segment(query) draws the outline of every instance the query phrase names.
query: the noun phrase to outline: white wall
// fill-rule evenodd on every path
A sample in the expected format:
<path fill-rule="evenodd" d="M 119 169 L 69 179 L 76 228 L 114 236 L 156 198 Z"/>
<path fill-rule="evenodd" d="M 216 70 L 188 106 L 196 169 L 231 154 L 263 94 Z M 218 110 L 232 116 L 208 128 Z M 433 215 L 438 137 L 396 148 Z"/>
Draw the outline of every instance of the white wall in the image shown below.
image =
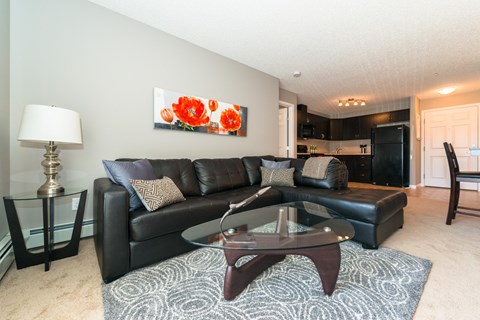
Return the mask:
<path fill-rule="evenodd" d="M 0 120 L 0 198 L 6 195 L 10 194 L 9 188 L 10 174 L 10 167 L 9 130 L 10 126 L 9 117 L 9 48 L 9 0 L 0 0 L 0 111 L 1 115 Z M 3 202 L 0 205 L 0 240 L 7 234 L 8 229 Z"/>
<path fill-rule="evenodd" d="M 44 150 L 40 147 L 17 142 L 16 138 L 24 105 L 31 103 L 54 105 L 78 111 L 81 115 L 84 143 L 81 147 L 61 146 L 60 157 L 63 165 L 60 181 L 63 185 L 89 188 L 88 204 L 86 218 L 92 218 L 92 187 L 94 178 L 104 176 L 101 160 L 122 157 L 168 158 L 235 157 L 246 155 L 276 154 L 278 142 L 278 116 L 279 84 L 278 79 L 115 13 L 84 0 L 17 0 L 11 2 L 11 140 L 11 192 L 35 191 L 44 180 L 40 163 Z M 206 134 L 153 129 L 153 87 L 169 89 L 178 92 L 238 104 L 248 108 L 248 137 L 217 136 Z M 40 218 L 25 217 L 25 226 L 40 225 Z"/>

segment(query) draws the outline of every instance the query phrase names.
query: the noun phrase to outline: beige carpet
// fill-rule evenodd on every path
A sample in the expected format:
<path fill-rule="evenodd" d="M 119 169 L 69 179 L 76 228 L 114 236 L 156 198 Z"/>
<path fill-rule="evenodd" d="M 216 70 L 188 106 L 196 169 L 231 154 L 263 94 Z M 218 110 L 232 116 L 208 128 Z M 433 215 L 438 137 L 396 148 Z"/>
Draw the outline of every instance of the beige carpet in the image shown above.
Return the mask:
<path fill-rule="evenodd" d="M 445 213 L 448 197 L 448 193 L 441 189 L 425 188 L 431 190 L 426 193 L 413 190 L 409 191 L 409 204 L 406 210 L 404 228 L 399 230 L 385 242 L 384 246 L 400 250 L 419 257 L 430 259 L 434 263 L 414 318 L 416 320 L 437 319 L 476 319 L 480 313 L 480 305 L 477 293 L 480 287 L 480 219 L 466 216 L 458 216 L 452 226 L 445 226 Z M 101 280 L 92 239 L 81 240 L 80 252 L 78 256 L 52 262 L 50 272 L 43 272 L 43 265 L 17 270 L 14 263 L 0 283 L 0 319 L 103 319 L 103 310 L 100 284 Z M 427 199 L 427 193 L 435 195 L 438 200 Z M 475 192 L 473 199 L 479 198 Z"/>

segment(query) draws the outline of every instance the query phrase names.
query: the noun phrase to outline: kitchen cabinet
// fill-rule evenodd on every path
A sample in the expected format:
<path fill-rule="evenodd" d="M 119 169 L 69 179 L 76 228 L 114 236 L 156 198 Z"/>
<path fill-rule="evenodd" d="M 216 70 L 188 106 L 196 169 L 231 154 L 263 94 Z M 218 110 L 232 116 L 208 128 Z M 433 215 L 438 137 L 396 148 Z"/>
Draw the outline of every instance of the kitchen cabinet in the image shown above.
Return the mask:
<path fill-rule="evenodd" d="M 410 110 L 408 109 L 404 109 L 402 110 L 394 111 L 390 112 L 390 115 L 389 122 L 395 123 L 396 122 L 400 122 L 409 121 Z"/>
<path fill-rule="evenodd" d="M 330 125 L 329 136 L 329 140 L 342 140 L 343 138 L 343 119 L 330 119 L 329 123 Z"/>
<path fill-rule="evenodd" d="M 333 155 L 347 166 L 348 172 L 348 181 L 353 182 L 371 183 L 371 156 L 366 154 L 367 155 Z"/>
<path fill-rule="evenodd" d="M 330 127 L 329 123 L 329 119 L 326 118 L 321 116 L 312 114 L 308 114 L 308 118 L 310 119 L 310 124 L 314 125 L 316 130 L 315 133 L 315 138 L 317 139 L 321 139 L 323 140 L 328 139 L 329 135 L 329 127 Z"/>
<path fill-rule="evenodd" d="M 357 140 L 370 139 L 371 135 L 371 128 L 382 125 L 393 123 L 409 121 L 410 114 L 410 110 L 408 109 L 379 113 L 355 117 L 340 119 L 329 119 L 315 114 L 307 113 L 307 106 L 300 104 L 297 106 L 298 132 L 298 138 L 302 138 L 300 127 L 300 124 L 310 124 L 315 126 L 315 134 L 314 138 L 319 139 L 326 139 L 335 141 L 348 140 Z"/>
<path fill-rule="evenodd" d="M 359 117 L 354 117 L 350 118 L 347 118 L 343 119 L 343 123 L 342 140 L 352 140 L 359 139 Z"/>
<path fill-rule="evenodd" d="M 394 111 L 375 114 L 374 115 L 374 125 L 393 123 L 400 122 L 409 121 L 409 114 L 410 110 L 408 109 L 402 109 L 404 110 L 400 110 Z"/>
<path fill-rule="evenodd" d="M 374 115 L 367 115 L 359 117 L 359 139 L 370 139 L 371 137 L 371 128 L 375 126 L 375 119 Z"/>
<path fill-rule="evenodd" d="M 297 137 L 298 139 L 302 139 L 303 138 L 302 125 L 307 123 L 308 116 L 307 113 L 307 106 L 302 104 L 298 104 L 297 107 Z"/>
<path fill-rule="evenodd" d="M 302 104 L 298 104 L 297 107 L 297 125 L 307 123 L 307 106 Z"/>
<path fill-rule="evenodd" d="M 353 180 L 351 181 L 369 183 L 371 182 L 371 156 L 369 155 L 359 155 L 357 156 L 353 156 L 354 158 L 354 167 Z"/>
<path fill-rule="evenodd" d="M 390 113 L 389 112 L 386 112 L 382 113 L 378 113 L 373 115 L 374 121 L 374 125 L 385 124 L 389 122 L 390 117 Z"/>
<path fill-rule="evenodd" d="M 362 116 L 358 117 L 348 118 L 343 119 L 343 140 L 370 139 L 371 135 L 371 128 L 380 125 L 384 124 L 402 122 L 409 121 L 409 109 L 400 110 Z"/>

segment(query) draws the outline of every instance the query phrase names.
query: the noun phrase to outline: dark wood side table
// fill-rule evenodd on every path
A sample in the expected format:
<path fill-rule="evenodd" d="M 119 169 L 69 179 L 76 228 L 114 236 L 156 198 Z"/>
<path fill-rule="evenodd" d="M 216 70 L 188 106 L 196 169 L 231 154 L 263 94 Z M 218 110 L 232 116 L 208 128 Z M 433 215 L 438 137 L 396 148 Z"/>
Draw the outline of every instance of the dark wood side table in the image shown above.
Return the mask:
<path fill-rule="evenodd" d="M 39 195 L 35 192 L 4 196 L 3 198 L 13 246 L 17 269 L 21 269 L 27 267 L 44 263 L 45 265 L 45 272 L 49 270 L 51 261 L 77 255 L 78 251 L 85 206 L 87 193 L 87 189 L 80 189 L 66 188 L 63 193 L 56 195 Z M 32 200 L 42 200 L 43 210 L 43 220 L 44 250 L 41 252 L 31 252 L 27 250 L 14 201 L 30 201 Z M 55 199 L 74 195 L 80 195 L 80 199 L 76 214 L 72 236 L 68 244 L 60 248 L 54 249 L 54 221 Z"/>

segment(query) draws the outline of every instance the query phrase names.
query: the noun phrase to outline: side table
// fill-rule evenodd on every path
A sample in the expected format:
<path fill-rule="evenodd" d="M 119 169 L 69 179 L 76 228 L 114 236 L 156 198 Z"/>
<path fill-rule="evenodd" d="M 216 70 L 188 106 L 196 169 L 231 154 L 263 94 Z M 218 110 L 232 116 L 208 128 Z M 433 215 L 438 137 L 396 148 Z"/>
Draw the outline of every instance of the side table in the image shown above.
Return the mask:
<path fill-rule="evenodd" d="M 27 267 L 44 263 L 45 265 L 45 272 L 49 270 L 51 261 L 73 256 L 78 254 L 78 250 L 85 207 L 87 193 L 87 189 L 78 189 L 66 188 L 63 193 L 55 195 L 37 195 L 37 193 L 27 193 L 5 196 L 3 198 L 13 246 L 17 269 L 21 269 Z M 15 201 L 30 201 L 32 200 L 42 200 L 43 210 L 43 222 L 44 250 L 41 252 L 31 252 L 27 250 L 25 242 L 15 206 Z M 79 195 L 80 199 L 76 214 L 72 236 L 68 244 L 60 248 L 54 249 L 54 221 L 55 199 L 70 196 Z"/>

